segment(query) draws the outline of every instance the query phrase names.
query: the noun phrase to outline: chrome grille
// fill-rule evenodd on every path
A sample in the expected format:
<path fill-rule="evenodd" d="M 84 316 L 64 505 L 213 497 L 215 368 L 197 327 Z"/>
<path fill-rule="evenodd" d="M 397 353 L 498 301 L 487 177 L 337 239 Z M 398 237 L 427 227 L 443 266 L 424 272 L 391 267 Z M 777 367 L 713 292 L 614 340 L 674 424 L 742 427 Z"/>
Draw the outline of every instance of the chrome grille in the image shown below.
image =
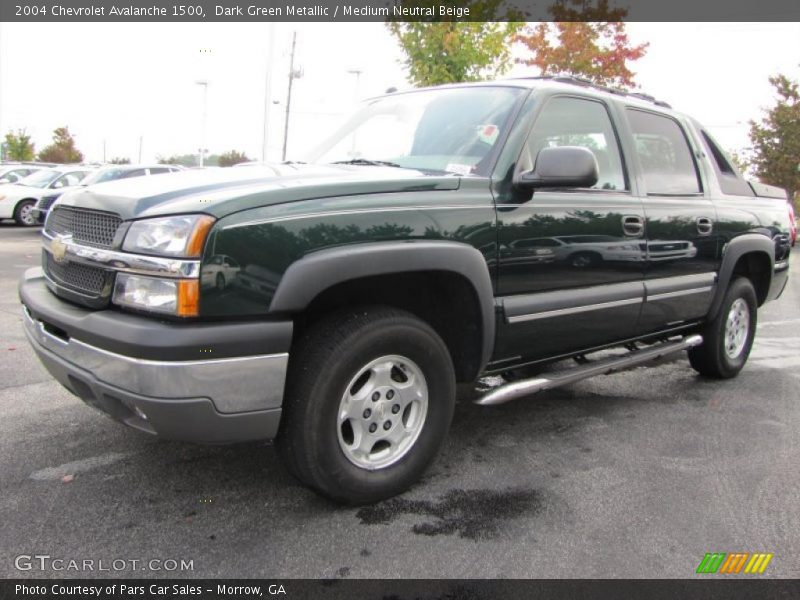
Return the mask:
<path fill-rule="evenodd" d="M 58 264 L 47 251 L 43 251 L 43 261 L 45 270 L 48 276 L 56 283 L 72 290 L 97 297 L 101 295 L 113 275 L 114 274 L 106 270 L 77 263 Z"/>
<path fill-rule="evenodd" d="M 71 234 L 75 242 L 98 247 L 111 247 L 116 232 L 121 222 L 121 218 L 115 214 L 98 211 L 58 206 L 52 212 L 46 222 L 46 229 L 49 234 Z"/>
<path fill-rule="evenodd" d="M 58 199 L 59 195 L 55 195 L 51 196 L 48 196 L 41 199 L 38 204 L 37 208 L 44 211 L 49 210 L 50 206 Z"/>

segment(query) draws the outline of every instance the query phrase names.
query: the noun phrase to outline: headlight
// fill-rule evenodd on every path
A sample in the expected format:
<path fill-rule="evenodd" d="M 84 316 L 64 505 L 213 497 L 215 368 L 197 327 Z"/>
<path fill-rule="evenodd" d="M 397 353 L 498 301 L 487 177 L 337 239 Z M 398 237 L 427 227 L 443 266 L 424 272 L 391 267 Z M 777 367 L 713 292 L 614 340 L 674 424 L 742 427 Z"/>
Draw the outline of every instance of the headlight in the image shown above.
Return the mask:
<path fill-rule="evenodd" d="M 130 252 L 166 256 L 199 257 L 202 253 L 203 247 L 207 234 L 214 222 L 214 218 L 207 215 L 185 215 L 181 216 L 147 219 L 134 222 L 130 227 L 125 237 L 122 250 Z"/>
<path fill-rule="evenodd" d="M 114 288 L 113 302 L 118 305 L 143 310 L 185 317 L 198 316 L 198 309 L 199 285 L 197 280 L 178 280 L 146 277 L 118 272 Z"/>

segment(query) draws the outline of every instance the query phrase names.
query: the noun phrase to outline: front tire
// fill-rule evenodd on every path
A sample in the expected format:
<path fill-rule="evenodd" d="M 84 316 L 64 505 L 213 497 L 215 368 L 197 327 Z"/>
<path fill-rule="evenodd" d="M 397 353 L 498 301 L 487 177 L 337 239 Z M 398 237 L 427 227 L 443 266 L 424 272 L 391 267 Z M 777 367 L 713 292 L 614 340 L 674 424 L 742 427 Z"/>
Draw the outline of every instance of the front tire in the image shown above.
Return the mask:
<path fill-rule="evenodd" d="M 14 213 L 14 219 L 17 224 L 21 226 L 30 227 L 37 225 L 37 220 L 32 211 L 36 203 L 34 200 L 22 200 L 16 207 Z"/>
<path fill-rule="evenodd" d="M 692 348 L 688 352 L 690 364 L 700 375 L 721 379 L 734 378 L 745 365 L 753 344 L 757 322 L 757 300 L 755 291 L 749 279 L 742 277 L 737 277 L 730 283 L 719 311 L 715 318 L 706 324 L 702 332 L 704 340 L 702 345 Z"/>
<path fill-rule="evenodd" d="M 278 449 L 290 471 L 300 480 L 324 496 L 348 504 L 372 503 L 403 492 L 417 480 L 436 456 L 447 433 L 453 414 L 456 392 L 454 369 L 446 345 L 431 327 L 408 312 L 390 308 L 376 307 L 332 316 L 310 328 L 293 350 L 281 425 L 277 440 Z"/>

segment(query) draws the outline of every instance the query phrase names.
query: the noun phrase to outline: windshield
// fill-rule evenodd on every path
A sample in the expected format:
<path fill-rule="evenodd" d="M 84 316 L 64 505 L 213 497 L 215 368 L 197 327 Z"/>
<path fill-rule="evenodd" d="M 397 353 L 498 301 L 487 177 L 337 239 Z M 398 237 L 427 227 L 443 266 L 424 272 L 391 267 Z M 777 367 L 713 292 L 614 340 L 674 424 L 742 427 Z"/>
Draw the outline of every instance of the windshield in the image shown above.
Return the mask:
<path fill-rule="evenodd" d="M 89 174 L 81 181 L 81 185 L 91 185 L 121 178 L 131 169 L 112 168 L 108 169 L 101 169 Z"/>
<path fill-rule="evenodd" d="M 369 101 L 350 117 L 340 129 L 308 155 L 307 162 L 323 163 L 350 162 L 357 164 L 390 164 L 405 168 L 450 172 L 465 175 L 485 171 L 495 144 L 505 132 L 513 107 L 525 90 L 511 87 L 466 87 L 416 92 L 392 95 Z"/>
<path fill-rule="evenodd" d="M 21 185 L 40 188 L 45 188 L 59 176 L 63 173 L 59 171 L 53 170 L 40 170 L 26 177 L 18 182 Z"/>

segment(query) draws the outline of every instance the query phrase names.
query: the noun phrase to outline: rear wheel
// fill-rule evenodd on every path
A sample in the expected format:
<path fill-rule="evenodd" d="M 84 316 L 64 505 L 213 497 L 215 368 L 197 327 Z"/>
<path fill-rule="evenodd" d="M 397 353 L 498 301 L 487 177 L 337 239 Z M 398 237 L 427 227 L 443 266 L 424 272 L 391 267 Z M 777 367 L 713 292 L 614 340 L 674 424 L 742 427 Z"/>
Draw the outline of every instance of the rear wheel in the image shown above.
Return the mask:
<path fill-rule="evenodd" d="M 455 377 L 452 362 L 444 342 L 430 326 L 405 311 L 379 307 L 331 317 L 311 328 L 293 351 L 283 415 L 277 445 L 288 467 L 298 479 L 329 498 L 351 504 L 374 502 L 401 493 L 416 481 L 435 457 L 449 429 L 455 403 Z"/>
<path fill-rule="evenodd" d="M 14 219 L 18 225 L 29 227 L 36 225 L 37 221 L 32 212 L 35 206 L 35 200 L 23 200 L 16 206 L 14 214 Z"/>
<path fill-rule="evenodd" d="M 570 264 L 576 268 L 588 268 L 593 267 L 600 263 L 602 259 L 599 254 L 592 252 L 578 252 L 570 256 Z"/>
<path fill-rule="evenodd" d="M 716 317 L 706 324 L 702 332 L 704 340 L 703 344 L 688 351 L 690 365 L 702 375 L 717 378 L 731 378 L 737 375 L 745 365 L 750 352 L 755 335 L 757 320 L 757 302 L 755 290 L 749 279 L 738 277 L 732 281 L 726 293 L 721 307 Z"/>

